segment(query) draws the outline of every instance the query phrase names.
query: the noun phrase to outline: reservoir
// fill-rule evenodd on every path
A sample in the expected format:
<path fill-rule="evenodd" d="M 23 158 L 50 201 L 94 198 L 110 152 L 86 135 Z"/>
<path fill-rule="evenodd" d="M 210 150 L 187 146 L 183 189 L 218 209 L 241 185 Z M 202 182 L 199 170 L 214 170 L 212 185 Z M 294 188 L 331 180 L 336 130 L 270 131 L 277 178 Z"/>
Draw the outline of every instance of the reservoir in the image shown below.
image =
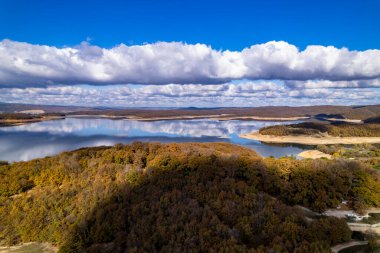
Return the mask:
<path fill-rule="evenodd" d="M 287 156 L 294 156 L 303 151 L 304 147 L 289 145 L 279 145 L 267 144 L 256 141 L 240 138 L 238 135 L 255 131 L 263 127 L 278 124 L 284 124 L 284 122 L 255 121 L 233 120 L 224 121 L 205 119 L 181 120 L 144 121 L 128 120 L 117 120 L 102 118 L 66 118 L 61 120 L 46 121 L 16 126 L 0 128 L 0 160 L 7 161 L 24 161 L 54 155 L 64 151 L 68 151 L 84 147 L 101 146 L 109 146 L 119 143 L 128 144 L 136 141 L 169 143 L 176 142 L 227 142 L 249 147 L 265 157 L 270 156 L 278 157 Z"/>

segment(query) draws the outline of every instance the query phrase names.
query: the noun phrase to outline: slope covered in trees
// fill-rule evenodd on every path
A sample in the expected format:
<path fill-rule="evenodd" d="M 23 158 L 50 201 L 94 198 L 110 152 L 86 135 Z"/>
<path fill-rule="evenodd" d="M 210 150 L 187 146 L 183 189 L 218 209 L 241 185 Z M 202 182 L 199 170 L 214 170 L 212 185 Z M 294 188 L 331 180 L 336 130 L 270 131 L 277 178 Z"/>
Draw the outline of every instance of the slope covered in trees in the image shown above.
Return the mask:
<path fill-rule="evenodd" d="M 225 143 L 150 144 L 136 143 L 128 146 L 88 148 L 64 153 L 57 156 L 18 163 L 0 165 L 0 240 L 2 244 L 16 244 L 20 242 L 37 241 L 51 242 L 59 247 L 61 252 L 172 252 L 203 251 L 218 252 L 330 252 L 330 245 L 350 240 L 351 233 L 344 221 L 334 218 L 307 219 L 302 212 L 291 205 L 300 204 L 319 211 L 335 206 L 342 200 L 349 200 L 351 205 L 360 209 L 369 206 L 380 206 L 380 179 L 377 172 L 357 162 L 335 161 L 298 161 L 290 159 L 262 159 L 249 149 Z"/>
<path fill-rule="evenodd" d="M 259 134 L 266 135 L 284 136 L 291 135 L 308 135 L 329 134 L 330 136 L 345 137 L 380 137 L 380 123 L 366 123 L 362 124 L 350 123 L 338 123 L 330 124 L 326 123 L 308 122 L 303 123 L 284 125 L 278 125 L 270 126 L 260 129 Z"/>

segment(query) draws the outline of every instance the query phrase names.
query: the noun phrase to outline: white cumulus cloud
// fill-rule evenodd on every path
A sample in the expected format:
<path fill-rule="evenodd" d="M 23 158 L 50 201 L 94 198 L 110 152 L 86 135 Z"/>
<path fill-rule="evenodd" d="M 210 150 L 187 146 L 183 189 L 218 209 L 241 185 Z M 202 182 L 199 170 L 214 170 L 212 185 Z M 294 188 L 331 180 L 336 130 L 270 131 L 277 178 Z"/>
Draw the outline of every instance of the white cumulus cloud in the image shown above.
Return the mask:
<path fill-rule="evenodd" d="M 76 47 L 67 47 L 59 48 L 50 46 L 3 40 L 0 44 L 0 87 L 36 87 L 41 86 L 89 84 L 97 85 L 112 84 L 188 84 L 222 84 L 232 80 L 245 79 L 250 80 L 269 79 L 305 81 L 309 80 L 338 81 L 358 81 L 357 87 L 362 87 L 361 81 L 380 78 L 380 50 L 352 51 L 345 48 L 336 48 L 332 46 L 308 46 L 305 50 L 301 51 L 295 46 L 283 41 L 274 41 L 263 44 L 254 45 L 241 51 L 217 50 L 203 44 L 187 44 L 179 42 L 161 42 L 150 44 L 128 46 L 121 44 L 112 48 L 103 48 L 91 45 L 85 42 Z"/>
<path fill-rule="evenodd" d="M 363 80 L 341 81 L 319 80 L 296 81 L 285 81 L 285 84 L 289 87 L 295 89 L 303 89 L 330 88 L 380 88 L 380 79 L 373 79 L 371 80 Z"/>

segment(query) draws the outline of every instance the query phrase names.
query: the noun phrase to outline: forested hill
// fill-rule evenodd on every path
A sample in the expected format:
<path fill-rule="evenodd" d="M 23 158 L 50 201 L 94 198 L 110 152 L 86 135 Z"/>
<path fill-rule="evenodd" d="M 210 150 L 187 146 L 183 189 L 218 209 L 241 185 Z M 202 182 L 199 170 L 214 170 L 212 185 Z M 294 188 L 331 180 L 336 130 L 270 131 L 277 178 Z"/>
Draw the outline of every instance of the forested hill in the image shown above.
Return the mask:
<path fill-rule="evenodd" d="M 327 134 L 331 136 L 340 137 L 380 137 L 380 128 L 379 117 L 375 118 L 367 119 L 364 124 L 350 123 L 328 123 L 306 122 L 294 124 L 281 125 L 277 125 L 265 127 L 260 129 L 259 133 L 263 135 L 285 136 L 296 135 L 316 135 Z"/>
<path fill-rule="evenodd" d="M 299 204 L 320 211 L 346 200 L 355 208 L 362 209 L 368 206 L 380 206 L 380 178 L 377 172 L 357 162 L 340 161 L 276 159 L 262 159 L 249 149 L 225 143 L 150 144 L 137 143 L 126 146 L 88 148 L 61 154 L 53 157 L 9 164 L 0 162 L 0 243 L 7 244 L 34 241 L 50 242 L 58 246 L 61 252 L 268 252 L 330 252 L 330 245 L 350 240 L 351 233 L 344 221 L 333 218 L 307 219 L 302 212 L 292 205 Z"/>

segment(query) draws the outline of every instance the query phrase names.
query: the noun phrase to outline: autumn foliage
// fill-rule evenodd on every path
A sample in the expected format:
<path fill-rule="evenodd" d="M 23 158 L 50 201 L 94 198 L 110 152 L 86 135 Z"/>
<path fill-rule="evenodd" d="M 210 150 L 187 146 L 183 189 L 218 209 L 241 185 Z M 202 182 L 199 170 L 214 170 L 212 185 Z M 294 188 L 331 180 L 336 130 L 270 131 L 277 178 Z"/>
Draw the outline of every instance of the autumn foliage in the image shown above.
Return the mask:
<path fill-rule="evenodd" d="M 351 233 L 344 220 L 332 218 L 308 219 L 295 205 L 303 205 L 318 211 L 335 206 L 343 200 L 349 200 L 353 207 L 380 206 L 380 179 L 378 174 L 358 162 L 332 161 L 298 161 L 290 159 L 262 159 L 249 149 L 225 143 L 198 143 L 176 144 L 136 143 L 132 145 L 118 145 L 110 147 L 86 148 L 43 159 L 0 165 L 0 242 L 8 245 L 32 241 L 46 241 L 58 245 L 61 252 L 247 252 L 330 252 L 330 245 L 350 240 Z"/>

